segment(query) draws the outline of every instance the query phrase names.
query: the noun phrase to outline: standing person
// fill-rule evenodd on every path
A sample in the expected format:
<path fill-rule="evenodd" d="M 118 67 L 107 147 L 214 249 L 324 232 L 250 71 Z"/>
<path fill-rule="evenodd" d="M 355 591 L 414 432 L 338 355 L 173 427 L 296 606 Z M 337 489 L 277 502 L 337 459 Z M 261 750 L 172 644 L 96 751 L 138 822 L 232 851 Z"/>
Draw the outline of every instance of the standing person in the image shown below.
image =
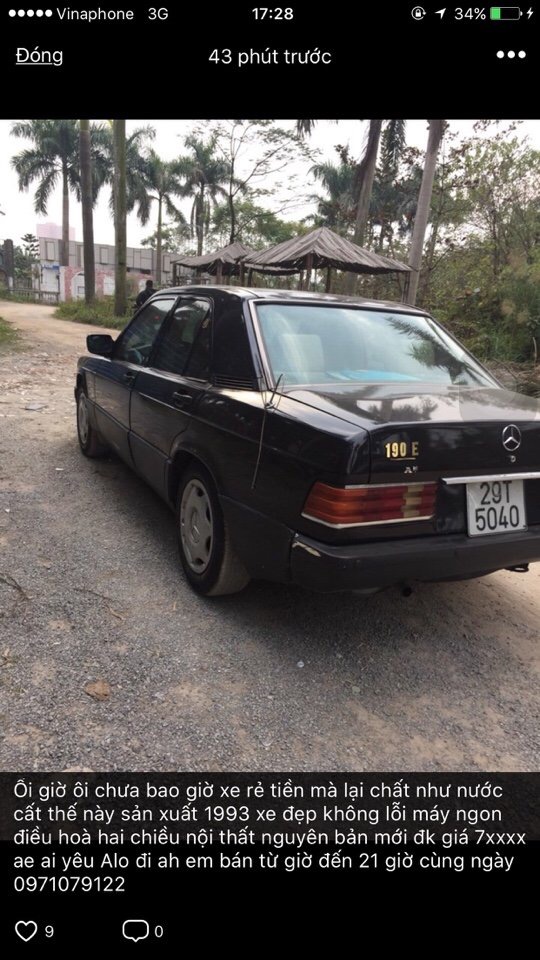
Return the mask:
<path fill-rule="evenodd" d="M 139 293 L 135 301 L 136 309 L 140 308 L 153 294 L 157 292 L 153 285 L 153 280 L 149 278 L 146 282 L 145 288 Z"/>

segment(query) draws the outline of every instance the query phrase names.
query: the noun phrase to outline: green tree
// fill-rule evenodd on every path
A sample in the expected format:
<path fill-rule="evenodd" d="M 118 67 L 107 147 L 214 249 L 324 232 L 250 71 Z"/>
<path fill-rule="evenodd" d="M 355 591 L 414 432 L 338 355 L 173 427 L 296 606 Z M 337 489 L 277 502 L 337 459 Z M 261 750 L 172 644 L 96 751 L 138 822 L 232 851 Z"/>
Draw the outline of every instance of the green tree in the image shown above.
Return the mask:
<path fill-rule="evenodd" d="M 173 198 L 182 194 L 182 186 L 180 182 L 177 162 L 164 162 L 152 148 L 147 155 L 144 166 L 144 178 L 145 192 L 138 201 L 139 215 L 143 223 L 148 222 L 152 202 L 157 201 L 156 256 L 156 281 L 158 286 L 161 282 L 163 231 L 163 213 L 180 223 L 184 220 L 182 212 L 174 205 Z"/>
<path fill-rule="evenodd" d="M 116 118 L 113 122 L 113 140 L 114 174 L 113 186 L 114 194 L 115 255 L 115 315 L 124 316 L 127 310 L 127 267 L 126 204 L 126 120 Z"/>
<path fill-rule="evenodd" d="M 432 310 L 476 353 L 488 360 L 525 361 L 538 358 L 540 338 L 539 272 L 540 268 L 540 152 L 531 148 L 526 139 L 515 137 L 516 125 L 504 126 L 500 123 L 481 121 L 476 124 L 474 135 L 445 149 L 436 173 L 430 216 L 431 226 L 422 268 L 420 295 L 424 306 Z"/>
<path fill-rule="evenodd" d="M 281 219 L 274 212 L 256 204 L 250 198 L 236 203 L 236 239 L 250 248 L 254 249 L 266 246 L 272 246 L 305 232 L 307 228 L 301 223 Z M 228 202 L 224 201 L 216 206 L 213 211 L 210 234 L 215 241 L 217 247 L 227 245 L 230 239 L 230 212 Z"/>
<path fill-rule="evenodd" d="M 427 149 L 424 162 L 422 179 L 414 221 L 414 225 L 409 256 L 409 265 L 411 269 L 410 280 L 406 296 L 406 303 L 415 304 L 418 287 L 424 245 L 431 203 L 437 160 L 446 125 L 445 120 L 429 120 Z"/>
<path fill-rule="evenodd" d="M 356 219 L 354 233 L 354 241 L 362 247 L 365 239 L 365 233 L 369 216 L 372 193 L 382 129 L 382 120 L 370 120 L 363 155 L 361 160 L 356 169 L 355 190 Z M 351 281 L 354 285 L 354 276 L 351 276 Z"/>
<path fill-rule="evenodd" d="M 511 131 L 503 129 L 491 132 L 489 138 L 479 136 L 465 142 L 462 157 L 462 174 L 461 197 L 469 222 L 485 239 L 489 246 L 493 279 L 497 279 L 513 251 L 519 249 L 531 263 L 540 242 L 540 151 L 531 149 L 526 141 L 507 136 Z"/>
<path fill-rule="evenodd" d="M 14 264 L 15 280 L 16 284 L 26 287 L 32 287 L 34 279 L 38 281 L 38 288 L 40 284 L 40 246 L 39 239 L 33 234 L 27 233 L 21 237 L 22 247 L 18 246 L 14 248 Z"/>
<path fill-rule="evenodd" d="M 126 207 L 128 214 L 135 209 L 141 222 L 144 226 L 149 220 L 149 209 L 147 193 L 147 153 L 150 142 L 154 140 L 156 133 L 155 128 L 148 125 L 135 129 L 126 139 L 125 149 L 126 155 Z M 93 134 L 94 147 L 94 157 L 98 158 L 96 178 L 100 187 L 106 184 L 111 185 L 110 206 L 114 211 L 114 191 L 113 187 L 114 171 L 114 154 L 113 131 L 111 125 L 102 128 Z"/>
<path fill-rule="evenodd" d="M 229 213 L 230 228 L 228 242 L 232 243 L 239 238 L 237 207 L 246 200 L 258 205 L 264 197 L 272 196 L 274 212 L 278 215 L 291 206 L 299 203 L 298 175 L 294 171 L 295 161 L 311 158 L 311 154 L 301 136 L 297 133 L 279 126 L 272 120 L 235 120 L 219 121 L 211 130 L 211 136 L 215 139 L 216 151 L 225 164 L 226 176 L 223 182 Z"/>
<path fill-rule="evenodd" d="M 421 153 L 414 148 L 406 147 L 399 137 L 394 140 L 390 135 L 392 129 L 390 125 L 383 131 L 381 142 L 380 159 L 374 179 L 369 219 L 366 234 L 367 245 L 372 246 L 380 253 L 386 248 L 390 256 L 394 256 L 394 237 L 403 238 L 411 232 L 422 175 L 422 168 L 419 162 Z"/>
<path fill-rule="evenodd" d="M 218 198 L 228 196 L 225 186 L 229 181 L 230 169 L 226 162 L 216 154 L 216 138 L 214 134 L 207 142 L 191 134 L 184 141 L 189 153 L 181 156 L 171 168 L 176 176 L 182 177 L 183 183 L 180 195 L 192 198 L 191 221 L 192 234 L 197 238 L 197 256 L 203 253 L 205 235 L 209 228 L 212 209 L 217 203 Z"/>
<path fill-rule="evenodd" d="M 395 164 L 405 142 L 405 121 L 399 119 L 384 121 L 372 118 L 369 123 L 361 158 L 355 165 L 355 171 L 353 189 L 353 201 L 356 214 L 354 230 L 354 243 L 363 244 L 369 216 L 372 192 L 381 138 L 384 123 L 383 147 L 387 157 L 392 157 Z M 297 130 L 300 135 L 310 135 L 315 125 L 316 120 L 297 120 Z M 351 280 L 354 284 L 354 275 Z"/>
<path fill-rule="evenodd" d="M 38 263 L 39 258 L 37 258 L 31 244 L 24 243 L 24 237 L 23 240 L 24 246 L 14 245 L 14 276 L 15 286 L 26 288 L 32 287 L 32 281 L 35 276 Z"/>
<path fill-rule="evenodd" d="M 29 261 L 36 263 L 40 261 L 40 245 L 38 237 L 32 234 L 28 233 L 21 237 L 24 252 Z"/>
<path fill-rule="evenodd" d="M 382 135 L 380 158 L 373 185 L 369 217 L 366 228 L 365 243 L 381 252 L 387 246 L 389 254 L 393 256 L 394 236 L 403 237 L 410 233 L 421 180 L 422 170 L 418 163 L 419 151 L 404 146 L 402 140 L 391 137 L 392 127 L 389 122 Z M 336 149 L 340 163 L 325 162 L 311 167 L 311 173 L 322 183 L 327 195 L 313 197 L 317 202 L 317 213 L 313 218 L 317 224 L 327 226 L 343 234 L 351 233 L 355 218 L 355 203 L 354 198 L 356 162 L 351 156 L 347 146 L 337 145 Z"/>
<path fill-rule="evenodd" d="M 170 253 L 185 252 L 184 248 L 191 235 L 189 225 L 184 222 L 163 223 L 161 233 L 161 245 L 162 253 Z M 141 241 L 141 245 L 156 250 L 157 246 L 158 235 L 157 230 Z"/>
<path fill-rule="evenodd" d="M 27 120 L 13 123 L 11 130 L 12 135 L 18 138 L 32 141 L 32 146 L 23 150 L 11 159 L 11 163 L 18 176 L 20 190 L 27 190 L 33 182 L 38 181 L 38 185 L 35 193 L 34 206 L 36 213 L 46 215 L 51 194 L 60 182 L 62 190 L 62 240 L 60 246 L 60 264 L 66 266 L 69 262 L 69 207 L 70 191 L 80 200 L 79 143 L 79 128 L 76 120 Z"/>
<path fill-rule="evenodd" d="M 365 237 L 369 216 L 378 155 L 383 127 L 383 121 L 379 119 L 371 119 L 369 123 L 361 160 L 356 164 L 353 191 L 354 206 L 356 213 L 353 238 L 355 243 L 361 246 L 365 243 Z M 405 131 L 405 121 L 401 120 L 386 121 L 388 132 L 386 138 L 386 150 L 397 156 L 404 143 Z M 298 132 L 304 136 L 312 132 L 315 121 L 311 120 L 298 120 L 297 125 Z M 353 293 L 356 287 L 356 276 L 350 272 L 344 279 L 347 293 Z"/>
<path fill-rule="evenodd" d="M 90 121 L 82 118 L 79 122 L 81 199 L 82 211 L 85 302 L 89 305 L 95 300 L 95 267 L 93 221 L 93 191 Z"/>
<path fill-rule="evenodd" d="M 355 176 L 354 165 L 350 162 L 344 162 L 337 164 L 330 162 L 313 165 L 310 171 L 313 176 L 319 181 L 326 191 L 326 197 L 316 197 L 317 203 L 317 210 L 316 221 L 318 225 L 324 225 L 340 233 L 346 233 L 354 220 L 354 190 Z"/>

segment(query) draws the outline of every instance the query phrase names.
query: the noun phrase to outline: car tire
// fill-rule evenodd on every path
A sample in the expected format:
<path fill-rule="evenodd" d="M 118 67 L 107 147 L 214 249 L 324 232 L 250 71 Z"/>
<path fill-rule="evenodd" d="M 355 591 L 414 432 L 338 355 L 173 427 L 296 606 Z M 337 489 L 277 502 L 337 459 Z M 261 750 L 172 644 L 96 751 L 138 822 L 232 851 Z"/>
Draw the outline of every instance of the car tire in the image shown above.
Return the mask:
<path fill-rule="evenodd" d="M 204 596 L 218 596 L 240 592 L 251 579 L 247 571 L 233 549 L 226 523 L 219 501 L 215 486 L 209 474 L 201 465 L 191 465 L 182 475 L 178 489 L 176 514 L 178 542 L 181 562 L 187 579 L 195 591 Z"/>
<path fill-rule="evenodd" d="M 99 436 L 90 424 L 88 409 L 88 401 L 87 394 L 81 386 L 77 391 L 76 395 L 77 415 L 77 431 L 80 448 L 84 455 L 90 458 L 96 458 L 104 456 L 107 452 L 107 447 L 104 445 Z"/>

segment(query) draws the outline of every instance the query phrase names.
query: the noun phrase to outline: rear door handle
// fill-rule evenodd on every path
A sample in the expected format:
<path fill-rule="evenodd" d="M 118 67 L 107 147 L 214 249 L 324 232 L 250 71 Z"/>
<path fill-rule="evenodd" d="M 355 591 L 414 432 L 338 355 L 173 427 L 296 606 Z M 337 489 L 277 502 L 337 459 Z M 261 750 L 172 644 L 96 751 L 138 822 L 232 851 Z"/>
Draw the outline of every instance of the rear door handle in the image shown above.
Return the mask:
<path fill-rule="evenodd" d="M 123 379 L 128 385 L 132 384 L 135 379 L 137 375 L 136 373 L 132 372 L 126 372 L 123 377 Z"/>
<path fill-rule="evenodd" d="M 178 391 L 172 394 L 172 397 L 174 405 L 181 408 L 182 407 L 189 406 L 193 401 L 193 397 L 190 393 L 186 393 Z"/>

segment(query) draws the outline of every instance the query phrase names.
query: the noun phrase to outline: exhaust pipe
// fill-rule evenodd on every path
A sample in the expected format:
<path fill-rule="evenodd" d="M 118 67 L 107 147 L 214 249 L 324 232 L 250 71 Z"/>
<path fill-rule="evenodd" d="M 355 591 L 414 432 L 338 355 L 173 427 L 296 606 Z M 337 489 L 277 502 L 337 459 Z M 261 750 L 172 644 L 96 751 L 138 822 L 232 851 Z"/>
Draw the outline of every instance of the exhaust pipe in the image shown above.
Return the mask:
<path fill-rule="evenodd" d="M 529 565 L 527 562 L 526 564 L 518 565 L 510 567 L 504 568 L 510 572 L 525 573 L 529 572 Z"/>

